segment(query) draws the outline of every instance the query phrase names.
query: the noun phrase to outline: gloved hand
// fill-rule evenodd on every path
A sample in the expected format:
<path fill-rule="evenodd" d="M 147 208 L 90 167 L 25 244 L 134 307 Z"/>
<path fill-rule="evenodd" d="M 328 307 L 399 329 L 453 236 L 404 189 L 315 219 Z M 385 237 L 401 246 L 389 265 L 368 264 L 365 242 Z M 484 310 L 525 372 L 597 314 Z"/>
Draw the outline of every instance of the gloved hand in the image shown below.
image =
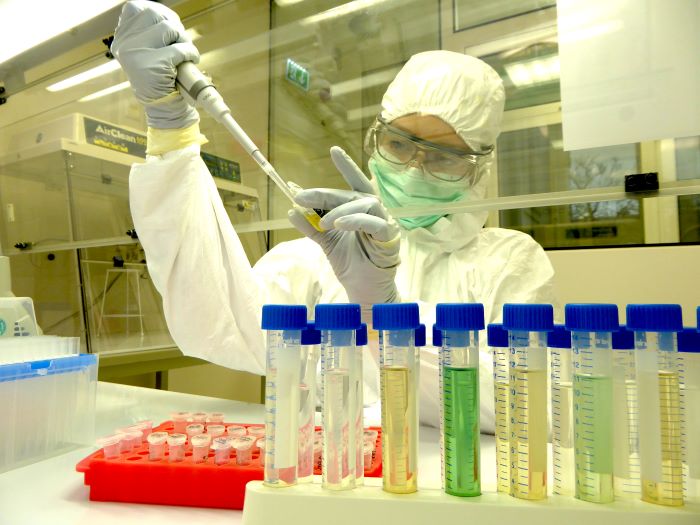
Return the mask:
<path fill-rule="evenodd" d="M 289 219 L 299 231 L 320 245 L 327 257 L 339 281 L 346 290 L 350 302 L 366 305 L 389 302 L 397 302 L 399 298 L 394 279 L 399 261 L 400 229 L 376 196 L 367 178 L 348 155 L 340 147 L 332 147 L 330 157 L 352 190 L 324 189 L 309 189 L 299 192 L 294 199 L 302 207 L 330 210 L 321 220 L 320 225 L 325 231 L 320 233 L 309 223 L 300 211 L 293 209 L 289 211 Z"/>
<path fill-rule="evenodd" d="M 199 117 L 195 108 L 188 104 L 175 87 L 176 67 L 184 61 L 199 62 L 199 53 L 187 34 L 177 14 L 166 6 L 155 2 L 143 0 L 131 0 L 124 5 L 115 33 L 111 50 L 128 77 L 136 98 L 144 105 L 149 127 L 165 129 L 184 128 L 192 125 L 198 121 Z"/>

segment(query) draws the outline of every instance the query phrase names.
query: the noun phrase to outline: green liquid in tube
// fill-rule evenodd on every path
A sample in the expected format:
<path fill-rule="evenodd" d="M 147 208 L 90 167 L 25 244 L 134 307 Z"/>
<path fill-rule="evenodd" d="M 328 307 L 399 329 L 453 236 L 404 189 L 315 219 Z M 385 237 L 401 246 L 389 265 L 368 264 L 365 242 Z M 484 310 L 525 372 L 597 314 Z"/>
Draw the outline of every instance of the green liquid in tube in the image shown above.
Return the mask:
<path fill-rule="evenodd" d="M 478 370 L 474 368 L 461 368 L 445 367 L 443 371 L 443 394 L 445 491 L 449 494 L 457 496 L 476 496 L 481 495 L 479 449 L 479 401 Z"/>
<path fill-rule="evenodd" d="M 612 377 L 606 377 L 574 374 L 574 424 L 575 438 L 576 498 L 586 501 L 597 503 L 607 503 L 614 501 L 613 478 L 613 421 L 612 417 L 613 401 L 613 384 Z"/>

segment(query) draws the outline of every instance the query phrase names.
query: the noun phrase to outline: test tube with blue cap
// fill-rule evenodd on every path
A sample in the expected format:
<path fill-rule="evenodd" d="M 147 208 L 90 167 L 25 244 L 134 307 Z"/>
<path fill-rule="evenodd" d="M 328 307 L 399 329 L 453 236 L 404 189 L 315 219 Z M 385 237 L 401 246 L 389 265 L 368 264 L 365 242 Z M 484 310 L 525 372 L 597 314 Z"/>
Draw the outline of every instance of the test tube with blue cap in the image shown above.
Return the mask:
<path fill-rule="evenodd" d="M 356 449 L 356 459 L 355 463 L 356 467 L 355 482 L 357 487 L 364 484 L 364 470 L 365 466 L 364 457 L 364 398 L 363 391 L 364 383 L 363 379 L 364 361 L 364 355 L 368 342 L 368 335 L 366 323 L 361 323 L 360 327 L 356 330 L 356 345 L 357 349 L 355 353 L 355 374 L 351 381 L 352 388 L 355 392 L 356 403 L 353 418 L 357 438 L 355 443 Z"/>
<path fill-rule="evenodd" d="M 436 324 L 432 324 L 432 336 L 433 346 L 438 350 L 438 391 L 443 392 L 443 374 L 442 359 L 443 355 L 442 340 L 442 331 L 438 328 Z M 442 457 L 445 445 L 444 440 L 444 422 L 443 403 L 439 402 L 439 425 L 440 447 L 441 458 Z M 445 487 L 444 482 L 445 478 L 444 461 L 441 461 L 441 480 L 443 491 Z"/>
<path fill-rule="evenodd" d="M 415 364 L 418 371 L 420 370 L 420 349 L 425 347 L 427 343 L 427 335 L 426 326 L 421 323 L 414 331 L 414 345 L 416 349 L 415 356 Z M 419 384 L 417 380 L 417 384 Z"/>
<path fill-rule="evenodd" d="M 442 384 L 441 399 L 443 418 L 443 486 L 446 493 L 457 496 L 477 496 L 481 494 L 479 440 L 480 425 L 479 384 L 479 342 L 478 331 L 484 329 L 484 311 L 482 303 L 453 303 L 451 304 L 438 304 L 436 308 L 436 327 L 442 332 L 441 365 Z"/>
<path fill-rule="evenodd" d="M 545 304 L 505 304 L 503 310 L 503 326 L 509 333 L 509 400 L 510 420 L 509 424 L 510 440 L 510 495 L 521 499 L 538 500 L 547 496 L 547 350 L 547 333 L 553 329 L 553 306 Z"/>
<path fill-rule="evenodd" d="M 634 349 L 634 333 L 621 324 L 617 331 L 612 333 L 613 363 L 613 420 L 614 424 L 613 433 L 614 467 L 614 494 L 616 499 L 638 499 L 640 495 L 640 469 L 636 373 Z"/>
<path fill-rule="evenodd" d="M 555 495 L 573 496 L 575 492 L 575 470 L 573 400 L 573 371 L 571 345 L 571 333 L 562 325 L 554 325 L 552 332 L 548 332 L 547 338 L 550 355 L 552 447 L 552 457 L 553 471 L 552 490 Z"/>
<path fill-rule="evenodd" d="M 491 350 L 493 362 L 494 396 L 495 428 L 497 480 L 497 491 L 506 494 L 510 492 L 510 445 L 509 422 L 509 403 L 508 399 L 509 385 L 509 366 L 508 333 L 499 322 L 487 325 L 487 343 Z"/>
<path fill-rule="evenodd" d="M 285 487 L 297 483 L 299 412 L 300 401 L 299 388 L 300 383 L 301 341 L 301 332 L 307 325 L 307 314 L 306 307 L 301 305 L 264 305 L 262 315 L 262 327 L 267 333 L 266 385 L 265 390 L 265 449 L 264 484 L 271 487 Z"/>
<path fill-rule="evenodd" d="M 416 376 L 416 385 L 420 384 L 419 376 L 420 366 L 420 359 L 421 349 L 425 347 L 427 343 L 427 332 L 425 324 L 420 323 L 414 331 L 415 362 Z M 442 435 L 440 444 L 442 449 Z M 442 434 L 442 420 L 441 423 L 441 433 Z"/>
<path fill-rule="evenodd" d="M 680 392 L 677 365 L 677 333 L 682 330 L 682 311 L 680 305 L 668 304 L 631 304 L 627 306 L 627 327 L 635 332 L 635 357 L 637 377 L 637 396 L 639 407 L 639 439 L 642 500 L 660 505 L 683 506 L 681 430 L 680 432 Z"/>
<path fill-rule="evenodd" d="M 317 366 L 320 355 L 321 332 L 315 329 L 314 323 L 308 323 L 306 327 L 301 333 L 301 368 L 299 424 L 299 448 L 298 471 L 298 483 L 312 482 L 314 469 L 313 452 L 315 424 L 316 394 L 316 378 Z"/>
<path fill-rule="evenodd" d="M 682 438 L 684 493 L 686 501 L 700 503 L 700 332 L 695 329 L 684 329 L 678 336 L 678 357 L 682 420 Z"/>
<path fill-rule="evenodd" d="M 598 503 L 606 503 L 614 501 L 613 480 L 613 379 L 612 335 L 619 327 L 617 306 L 613 304 L 567 304 L 565 308 L 566 328 L 571 332 L 573 369 L 574 438 L 576 477 L 576 497 L 581 500 Z"/>
<path fill-rule="evenodd" d="M 415 330 L 419 325 L 419 309 L 417 303 L 373 304 L 372 315 L 373 328 L 379 332 L 382 427 L 383 489 L 388 492 L 402 494 L 415 492 L 417 488 L 417 465 L 418 407 L 417 402 L 418 358 L 414 342 Z"/>
<path fill-rule="evenodd" d="M 359 304 L 322 304 L 315 307 L 315 328 L 321 332 L 321 361 L 323 389 L 322 416 L 323 425 L 322 482 L 323 488 L 334 490 L 355 489 L 357 440 L 362 440 L 362 435 L 357 435 L 356 428 L 357 400 L 357 389 L 353 383 L 359 373 L 355 370 L 357 363 L 356 330 L 361 326 L 361 313 Z"/>

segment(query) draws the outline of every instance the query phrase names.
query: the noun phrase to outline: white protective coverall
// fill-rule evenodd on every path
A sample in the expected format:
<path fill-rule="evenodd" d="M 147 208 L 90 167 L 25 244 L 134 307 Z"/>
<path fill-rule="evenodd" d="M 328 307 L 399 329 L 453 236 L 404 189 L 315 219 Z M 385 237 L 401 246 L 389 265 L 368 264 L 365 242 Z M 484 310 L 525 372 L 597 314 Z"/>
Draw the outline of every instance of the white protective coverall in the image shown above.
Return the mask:
<path fill-rule="evenodd" d="M 223 207 L 211 177 L 199 154 L 198 144 L 157 156 L 148 156 L 146 163 L 133 166 L 130 178 L 131 209 L 136 229 L 145 250 L 149 269 L 155 285 L 163 297 L 165 314 L 172 336 L 183 352 L 221 365 L 258 374 L 264 374 L 264 344 L 259 322 L 260 308 L 264 303 L 305 304 L 311 317 L 316 303 L 347 302 L 347 296 L 319 245 L 306 238 L 278 244 L 259 260 L 252 271 Z M 486 212 L 441 217 L 432 227 L 401 231 L 400 263 L 395 280 L 402 302 L 419 302 L 422 322 L 430 329 L 434 321 L 437 302 L 478 302 L 484 305 L 486 323 L 500 322 L 504 303 L 553 303 L 553 269 L 542 248 L 529 235 L 513 230 L 484 227 Z M 438 51 L 413 56 L 390 85 L 382 101 L 382 116 L 388 123 L 401 116 L 416 113 L 437 116 L 452 126 L 469 146 L 496 144 L 503 107 L 503 90 L 499 76 L 481 61 L 453 53 Z M 436 426 L 440 423 L 437 350 L 430 345 L 421 350 L 420 389 L 420 421 Z M 484 331 L 480 340 L 481 431 L 494 432 L 492 361 Z M 377 404 L 378 371 L 374 362 L 365 367 L 365 380 L 369 390 L 365 401 Z M 481 178 L 463 200 L 484 199 L 491 162 L 481 164 Z"/>

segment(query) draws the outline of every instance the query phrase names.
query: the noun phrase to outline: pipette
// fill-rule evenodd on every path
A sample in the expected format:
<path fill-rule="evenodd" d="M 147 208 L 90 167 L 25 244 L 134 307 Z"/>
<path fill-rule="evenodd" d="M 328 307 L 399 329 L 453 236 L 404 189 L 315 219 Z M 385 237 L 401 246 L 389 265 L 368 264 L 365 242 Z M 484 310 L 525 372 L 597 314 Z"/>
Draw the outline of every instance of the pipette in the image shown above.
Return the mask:
<path fill-rule="evenodd" d="M 202 108 L 229 131 L 236 140 L 292 203 L 297 210 L 301 211 L 312 226 L 319 231 L 323 231 L 319 223 L 324 211 L 300 207 L 294 202 L 294 196 L 301 189 L 295 185 L 291 187 L 282 179 L 270 163 L 232 116 L 230 109 L 212 83 L 192 62 L 183 62 L 178 66 L 176 82 L 181 94 L 192 104 Z"/>

